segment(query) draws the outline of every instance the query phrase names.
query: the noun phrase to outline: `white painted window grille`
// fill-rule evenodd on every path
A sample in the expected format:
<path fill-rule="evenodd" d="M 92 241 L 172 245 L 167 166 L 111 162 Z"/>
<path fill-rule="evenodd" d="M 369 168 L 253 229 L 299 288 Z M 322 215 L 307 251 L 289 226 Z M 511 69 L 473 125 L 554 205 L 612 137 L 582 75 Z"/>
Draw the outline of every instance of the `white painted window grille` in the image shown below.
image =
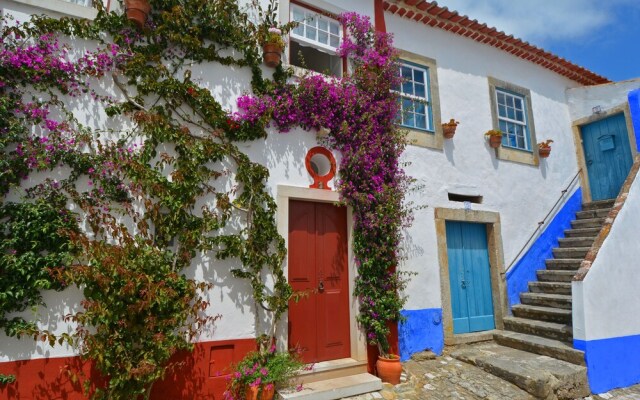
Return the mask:
<path fill-rule="evenodd" d="M 526 98 L 520 95 L 500 89 L 496 89 L 496 103 L 498 108 L 497 112 L 499 125 L 499 129 L 503 132 L 502 145 L 505 146 L 522 150 L 531 151 L 531 143 L 527 121 L 526 102 Z"/>
<path fill-rule="evenodd" d="M 80 6 L 92 7 L 93 3 L 93 0 L 62 0 L 64 1 L 75 4 L 82 5 Z"/>
<path fill-rule="evenodd" d="M 398 118 L 400 125 L 410 128 L 426 131 L 434 132 L 432 114 L 432 109 L 429 86 L 429 68 L 401 60 L 399 72 L 402 79 L 401 85 L 397 90 L 400 95 L 400 114 Z"/>
<path fill-rule="evenodd" d="M 290 10 L 290 19 L 300 24 L 290 32 L 290 64 L 334 76 L 342 76 L 343 59 L 336 54 L 342 40 L 343 30 L 339 21 L 320 14 L 300 6 L 292 4 Z"/>

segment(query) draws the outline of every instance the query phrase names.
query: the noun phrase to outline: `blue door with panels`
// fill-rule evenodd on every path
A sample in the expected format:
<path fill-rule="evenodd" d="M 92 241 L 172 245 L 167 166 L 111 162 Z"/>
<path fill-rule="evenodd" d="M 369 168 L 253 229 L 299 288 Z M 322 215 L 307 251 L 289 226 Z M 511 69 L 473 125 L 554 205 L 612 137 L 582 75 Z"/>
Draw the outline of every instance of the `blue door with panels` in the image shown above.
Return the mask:
<path fill-rule="evenodd" d="M 616 198 L 632 166 L 632 157 L 629 140 L 625 117 L 622 113 L 582 126 L 581 129 L 583 146 L 592 200 L 592 201 Z"/>
<path fill-rule="evenodd" d="M 446 234 L 453 326 L 453 334 L 458 334 L 481 331 L 495 329 L 489 258 L 487 240 L 486 225 L 482 224 L 453 221 L 446 221 Z"/>

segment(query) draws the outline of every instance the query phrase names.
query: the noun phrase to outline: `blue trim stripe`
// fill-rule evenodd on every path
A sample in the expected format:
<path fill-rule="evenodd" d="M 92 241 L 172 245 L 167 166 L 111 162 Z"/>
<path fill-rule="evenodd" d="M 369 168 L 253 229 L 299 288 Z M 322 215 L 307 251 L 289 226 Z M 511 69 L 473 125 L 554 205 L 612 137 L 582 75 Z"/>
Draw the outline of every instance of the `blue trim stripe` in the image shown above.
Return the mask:
<path fill-rule="evenodd" d="M 570 222 L 575 218 L 576 212 L 580 211 L 582 207 L 582 193 L 579 187 L 558 212 L 542 233 L 515 265 L 506 274 L 508 302 L 510 306 L 520 303 L 520 293 L 528 291 L 528 282 L 537 280 L 536 270 L 545 269 L 545 260 L 553 257 L 552 249 L 558 245 L 558 239 L 564 237 L 564 230 L 571 228 Z"/>
<path fill-rule="evenodd" d="M 640 152 L 640 89 L 636 89 L 628 94 L 628 100 L 630 108 L 632 124 L 635 134 L 637 151 Z"/>
<path fill-rule="evenodd" d="M 587 374 L 591 390 L 595 394 L 603 393 L 616 388 L 626 387 L 640 383 L 640 335 L 586 341 L 574 340 L 574 347 L 585 352 L 585 358 L 587 366 Z"/>
<path fill-rule="evenodd" d="M 430 350 L 439 355 L 441 354 L 444 347 L 444 333 L 442 323 L 442 308 L 434 308 L 430 309 L 410 310 L 402 310 L 401 313 L 407 320 L 398 324 L 399 341 L 399 349 L 401 361 L 405 361 L 409 359 L 412 354 L 426 350 Z"/>

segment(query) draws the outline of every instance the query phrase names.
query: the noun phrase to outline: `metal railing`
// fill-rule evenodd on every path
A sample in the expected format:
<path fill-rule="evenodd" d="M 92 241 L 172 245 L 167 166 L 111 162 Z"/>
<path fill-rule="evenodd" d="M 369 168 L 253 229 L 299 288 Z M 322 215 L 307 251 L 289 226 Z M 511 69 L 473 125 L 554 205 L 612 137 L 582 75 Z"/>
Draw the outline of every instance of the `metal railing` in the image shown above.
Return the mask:
<path fill-rule="evenodd" d="M 509 266 L 505 271 L 509 271 L 514 264 L 519 260 L 519 258 L 534 238 L 538 235 L 540 230 L 545 224 L 550 215 L 552 215 L 565 196 L 566 194 L 573 185 L 580 174 L 581 170 L 582 169 L 578 169 L 577 173 L 573 177 L 565 189 L 561 191 L 561 195 L 560 196 L 552 207 L 542 220 L 543 221 L 538 222 L 538 226 L 530 236 L 526 243 L 525 243 L 517 254 L 511 262 Z"/>

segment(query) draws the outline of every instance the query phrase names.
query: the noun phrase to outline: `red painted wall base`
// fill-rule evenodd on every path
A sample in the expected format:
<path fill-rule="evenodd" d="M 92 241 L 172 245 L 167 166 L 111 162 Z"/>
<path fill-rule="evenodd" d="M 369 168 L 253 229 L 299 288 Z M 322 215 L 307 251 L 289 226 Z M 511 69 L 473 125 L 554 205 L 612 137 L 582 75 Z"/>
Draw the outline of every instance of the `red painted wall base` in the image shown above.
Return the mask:
<path fill-rule="evenodd" d="M 173 371 L 169 372 L 164 380 L 158 382 L 154 385 L 151 398 L 155 400 L 187 400 L 197 399 L 222 400 L 230 365 L 239 362 L 247 352 L 257 349 L 255 339 L 238 339 L 240 340 L 217 341 L 196 343 L 193 353 L 177 354 L 173 359 L 177 364 Z M 100 382 L 100 375 L 91 364 L 78 357 L 64 357 L 60 358 L 49 358 L 0 363 L 0 374 L 16 375 L 16 382 L 0 387 L 0 399 L 39 400 L 61 399 L 70 400 L 79 400 L 88 398 L 83 392 L 83 383 L 87 378 L 94 382 Z"/>

